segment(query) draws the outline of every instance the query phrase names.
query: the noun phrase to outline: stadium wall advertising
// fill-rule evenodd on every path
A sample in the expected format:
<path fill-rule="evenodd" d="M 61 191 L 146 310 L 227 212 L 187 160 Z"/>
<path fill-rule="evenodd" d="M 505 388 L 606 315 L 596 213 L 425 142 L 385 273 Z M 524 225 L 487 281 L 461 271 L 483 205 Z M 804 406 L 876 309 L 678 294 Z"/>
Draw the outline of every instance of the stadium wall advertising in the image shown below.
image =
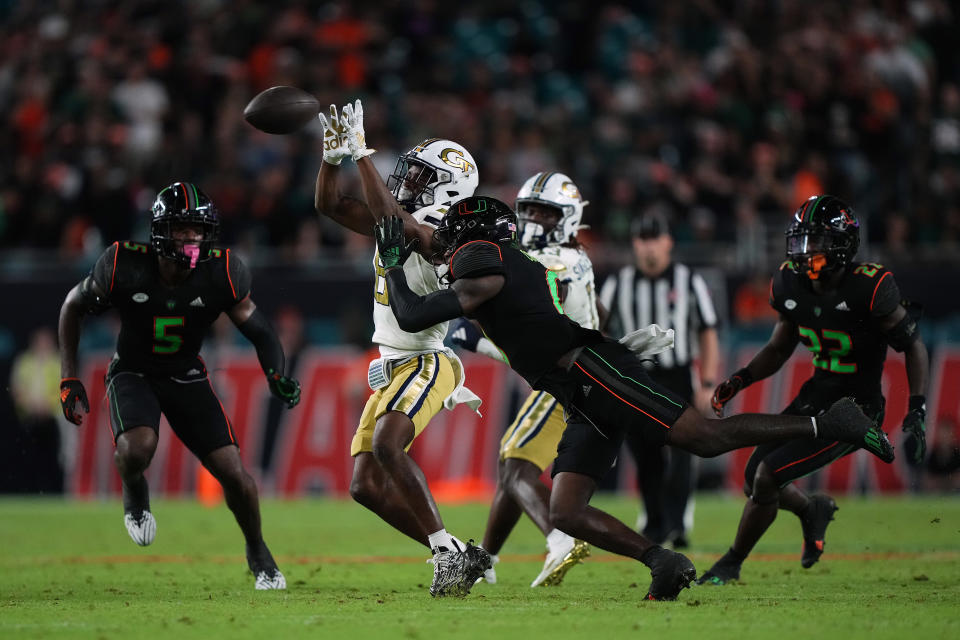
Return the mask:
<path fill-rule="evenodd" d="M 246 465 L 257 476 L 264 493 L 290 497 L 319 493 L 347 497 L 352 469 L 349 444 L 367 395 L 365 354 L 326 350 L 309 350 L 299 357 L 296 374 L 303 386 L 303 398 L 298 408 L 281 412 L 273 461 L 266 473 L 259 471 L 270 397 L 259 366 L 251 351 L 231 351 L 219 356 L 216 362 L 207 362 L 212 382 L 230 419 Z M 440 501 L 486 498 L 495 484 L 498 446 L 501 432 L 509 419 L 510 393 L 520 379 L 500 364 L 482 357 L 465 357 L 469 386 L 482 398 L 481 417 L 462 406 L 439 414 L 411 448 Z M 83 376 L 91 402 L 91 412 L 80 433 L 68 486 L 73 496 L 85 498 L 119 495 L 119 479 L 112 462 L 113 447 L 103 381 L 109 354 L 87 357 Z M 887 466 L 862 451 L 838 460 L 823 473 L 822 486 L 834 494 L 859 491 L 901 492 L 909 486 L 908 469 L 901 458 Z M 163 422 L 159 448 L 147 474 L 152 493 L 173 496 L 193 495 L 197 485 L 199 465 Z M 729 405 L 732 412 L 780 412 L 812 371 L 808 354 L 798 352 L 778 375 L 750 386 Z M 938 416 L 960 417 L 960 346 L 939 345 L 933 350 L 931 384 L 928 399 L 928 441 L 933 438 Z M 884 427 L 899 450 L 900 423 L 906 411 L 906 376 L 902 358 L 891 350 L 882 380 L 887 403 Z M 749 448 L 728 454 L 726 461 L 726 487 L 739 492 Z M 737 365 L 746 363 L 756 351 L 756 344 L 740 347 L 732 359 Z M 633 474 L 633 467 L 626 464 L 623 474 Z M 621 486 L 635 486 L 634 482 L 622 482 Z"/>

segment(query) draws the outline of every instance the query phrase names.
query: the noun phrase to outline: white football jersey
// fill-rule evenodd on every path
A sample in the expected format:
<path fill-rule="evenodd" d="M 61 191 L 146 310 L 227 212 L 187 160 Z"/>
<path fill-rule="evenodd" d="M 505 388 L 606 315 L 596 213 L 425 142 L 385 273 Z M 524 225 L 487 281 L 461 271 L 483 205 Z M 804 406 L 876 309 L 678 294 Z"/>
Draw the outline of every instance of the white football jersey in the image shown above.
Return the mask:
<path fill-rule="evenodd" d="M 447 332 L 448 322 L 443 322 L 416 333 L 408 333 L 401 329 L 389 304 L 388 292 L 386 286 L 385 273 L 376 250 L 372 261 L 376 275 L 374 297 L 374 321 L 375 329 L 372 341 L 380 346 L 382 355 L 396 356 L 400 352 L 442 351 L 445 347 L 443 343 Z M 413 253 L 403 265 L 407 283 L 413 292 L 422 296 L 439 290 L 441 286 L 434 266 L 417 253 Z M 435 228 L 448 208 L 434 205 L 422 208 L 411 214 L 419 222 Z"/>
<path fill-rule="evenodd" d="M 596 306 L 596 296 L 593 270 L 591 261 L 583 250 L 568 247 L 549 246 L 542 249 L 527 250 L 528 254 L 536 259 L 547 268 L 557 273 L 561 282 L 566 283 L 567 290 L 563 305 L 565 314 L 584 328 L 599 329 L 599 319 Z"/>

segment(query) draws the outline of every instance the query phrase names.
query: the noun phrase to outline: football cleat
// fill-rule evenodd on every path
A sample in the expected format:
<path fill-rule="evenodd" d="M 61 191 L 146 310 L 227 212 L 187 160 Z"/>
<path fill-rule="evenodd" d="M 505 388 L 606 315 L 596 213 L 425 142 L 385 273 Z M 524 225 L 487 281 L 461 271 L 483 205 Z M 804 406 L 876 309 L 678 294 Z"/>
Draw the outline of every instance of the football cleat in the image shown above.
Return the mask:
<path fill-rule="evenodd" d="M 732 548 L 717 561 L 708 571 L 703 574 L 697 582 L 700 585 L 706 585 L 721 586 L 739 580 L 741 566 L 743 558 L 735 554 Z"/>
<path fill-rule="evenodd" d="M 154 541 L 156 534 L 156 521 L 151 512 L 147 510 L 128 513 L 124 513 L 124 523 L 128 533 L 133 541 L 140 546 L 148 546 Z"/>
<path fill-rule="evenodd" d="M 544 586 L 556 586 L 560 584 L 569 570 L 577 564 L 582 563 L 584 558 L 589 557 L 590 553 L 589 543 L 570 537 L 563 545 L 556 549 L 548 551 L 543 569 L 531 584 L 531 587 Z"/>
<path fill-rule="evenodd" d="M 287 585 L 284 575 L 276 568 L 269 570 L 261 570 L 256 574 L 255 587 L 256 590 L 285 590 Z"/>
<path fill-rule="evenodd" d="M 696 578 L 696 570 L 692 562 L 683 554 L 663 549 L 656 556 L 648 565 L 651 571 L 652 581 L 645 598 L 646 600 L 669 601 L 675 600 L 681 591 L 689 586 Z"/>
<path fill-rule="evenodd" d="M 445 547 L 435 548 L 433 557 L 426 562 L 434 564 L 434 577 L 430 589 L 430 594 L 435 597 L 454 596 L 462 597 L 467 595 L 473 586 L 484 574 L 488 570 L 492 568 L 492 562 L 490 554 L 480 547 L 474 545 L 472 540 L 468 541 L 463 549 L 459 548 L 459 544 L 454 540 L 455 548 L 451 550 Z"/>
<path fill-rule="evenodd" d="M 894 458 L 894 450 L 885 433 L 874 425 L 873 421 L 863 413 L 852 398 L 846 397 L 837 401 L 824 413 L 816 419 L 820 438 L 839 441 L 857 445 L 865 449 L 885 462 L 892 462 Z"/>
<path fill-rule="evenodd" d="M 801 523 L 803 534 L 803 546 L 801 560 L 802 568 L 810 568 L 818 561 L 824 550 L 825 533 L 828 525 L 834 518 L 834 513 L 839 510 L 835 502 L 831 497 L 823 495 L 815 495 L 810 497 L 810 503 L 804 515 L 801 519 Z"/>
<path fill-rule="evenodd" d="M 489 584 L 496 584 L 497 580 L 496 572 L 494 567 L 499 561 L 499 556 L 490 554 L 491 564 L 491 568 L 484 571 L 483 575 L 476 580 L 477 584 L 483 581 Z"/>
<path fill-rule="evenodd" d="M 462 551 L 445 547 L 438 547 L 433 550 L 433 556 L 426 562 L 434 564 L 434 576 L 428 592 L 434 597 L 442 597 L 450 595 L 460 595 L 460 586 L 464 578 L 466 558 Z"/>

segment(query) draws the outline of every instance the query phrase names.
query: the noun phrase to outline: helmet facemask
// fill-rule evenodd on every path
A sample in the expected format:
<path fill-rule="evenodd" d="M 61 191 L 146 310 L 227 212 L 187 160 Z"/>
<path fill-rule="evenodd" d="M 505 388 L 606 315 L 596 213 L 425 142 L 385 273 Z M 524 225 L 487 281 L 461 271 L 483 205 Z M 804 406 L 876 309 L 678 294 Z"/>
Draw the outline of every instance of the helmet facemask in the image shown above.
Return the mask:
<path fill-rule="evenodd" d="M 562 223 L 564 219 L 569 213 L 564 211 L 565 207 L 560 207 L 546 201 L 531 199 L 517 200 L 518 219 L 519 217 L 518 233 L 521 246 L 530 249 L 541 249 L 551 245 L 563 244 L 566 240 Z M 528 205 L 537 205 L 555 214 L 553 225 L 547 230 L 542 221 L 536 218 L 542 218 L 543 214 L 532 213 Z"/>
<path fill-rule="evenodd" d="M 198 263 L 209 260 L 217 239 L 219 230 L 219 221 L 207 219 L 206 216 L 171 216 L 153 220 L 151 227 L 151 242 L 160 256 L 194 269 Z M 197 243 L 186 241 L 175 236 L 175 228 L 180 225 L 197 227 L 201 229 L 202 239 Z"/>
<path fill-rule="evenodd" d="M 788 232 L 786 240 L 787 250 L 787 258 L 793 263 L 793 269 L 799 273 L 805 273 L 811 280 L 818 280 L 823 275 L 828 275 L 840 269 L 847 264 L 853 255 L 848 239 L 842 234 L 832 231 L 818 230 L 812 231 L 803 227 L 799 227 Z"/>
<path fill-rule="evenodd" d="M 387 187 L 402 207 L 411 213 L 421 208 L 435 204 L 435 190 L 438 185 L 452 181 L 450 172 L 430 166 L 409 154 L 403 154 L 398 160 L 394 173 L 389 176 L 387 183 Z"/>

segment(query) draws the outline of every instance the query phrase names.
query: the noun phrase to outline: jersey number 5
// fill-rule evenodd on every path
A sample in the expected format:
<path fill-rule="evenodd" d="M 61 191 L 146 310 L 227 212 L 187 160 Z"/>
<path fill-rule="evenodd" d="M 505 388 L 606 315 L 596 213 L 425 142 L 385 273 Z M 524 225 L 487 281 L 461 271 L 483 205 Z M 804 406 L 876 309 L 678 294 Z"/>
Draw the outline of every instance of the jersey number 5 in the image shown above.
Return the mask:
<path fill-rule="evenodd" d="M 813 363 L 815 367 L 836 373 L 843 374 L 857 373 L 857 363 L 841 362 L 841 358 L 849 354 L 852 349 L 852 340 L 849 334 L 837 330 L 823 329 L 819 336 L 817 330 L 801 326 L 799 332 L 806 346 L 813 354 Z M 836 343 L 835 347 L 824 349 L 828 342 Z"/>
<path fill-rule="evenodd" d="M 386 286 L 385 271 L 380 262 L 379 255 L 376 256 L 375 263 L 375 270 L 376 276 L 374 296 L 375 302 L 385 306 L 389 306 L 388 292 Z"/>
<path fill-rule="evenodd" d="M 177 352 L 181 348 L 183 341 L 183 336 L 170 333 L 171 329 L 183 327 L 184 323 L 184 317 L 154 317 L 154 337 L 153 352 L 160 354 L 172 354 Z"/>

